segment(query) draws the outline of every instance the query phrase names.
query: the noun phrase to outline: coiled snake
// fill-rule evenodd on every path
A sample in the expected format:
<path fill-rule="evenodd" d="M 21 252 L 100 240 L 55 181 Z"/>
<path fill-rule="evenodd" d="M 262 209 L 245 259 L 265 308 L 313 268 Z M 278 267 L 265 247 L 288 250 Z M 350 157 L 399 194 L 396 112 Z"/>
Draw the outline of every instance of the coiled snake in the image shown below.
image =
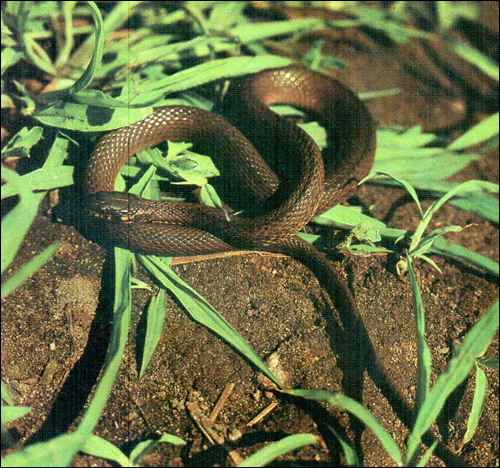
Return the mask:
<path fill-rule="evenodd" d="M 161 108 L 143 120 L 105 135 L 99 142 L 90 159 L 86 175 L 86 189 L 89 194 L 88 211 L 101 220 L 114 241 L 140 253 L 179 256 L 220 252 L 242 248 L 277 252 L 294 257 L 311 269 L 329 292 L 335 305 L 349 309 L 353 330 L 359 327 L 359 318 L 354 300 L 345 282 L 337 278 L 331 262 L 313 246 L 296 236 L 315 214 L 333 206 L 351 195 L 360 179 L 366 175 L 372 166 L 375 149 L 375 128 L 369 112 L 355 94 L 338 82 L 322 74 L 295 66 L 262 72 L 239 81 L 230 99 L 232 118 L 252 142 L 222 118 L 210 112 L 193 107 L 179 106 Z M 161 143 L 165 140 L 192 142 L 196 151 L 210 155 L 223 172 L 230 194 L 233 190 L 244 191 L 247 204 L 243 215 L 230 218 L 221 210 L 192 203 L 173 201 L 152 201 L 113 191 L 115 179 L 124 163 L 137 152 Z M 322 123 L 329 134 L 332 156 L 324 161 L 318 147 L 310 137 L 294 123 L 280 117 L 269 109 L 269 104 L 291 104 L 308 111 Z M 279 176 L 264 162 L 259 152 L 271 158 Z"/>

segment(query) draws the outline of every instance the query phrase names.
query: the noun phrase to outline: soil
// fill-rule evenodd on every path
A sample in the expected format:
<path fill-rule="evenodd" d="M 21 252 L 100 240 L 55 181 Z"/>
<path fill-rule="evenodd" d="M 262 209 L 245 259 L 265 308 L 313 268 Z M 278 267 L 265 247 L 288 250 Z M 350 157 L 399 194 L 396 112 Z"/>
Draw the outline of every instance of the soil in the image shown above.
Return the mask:
<path fill-rule="evenodd" d="M 311 432 L 322 436 L 321 443 L 284 456 L 273 466 L 336 466 L 345 462 L 332 434 L 332 428 L 354 439 L 364 457 L 362 466 L 394 466 L 375 435 L 337 408 L 308 404 L 275 393 L 273 386 L 221 340 L 190 319 L 175 300 L 167 297 L 165 328 L 144 377 L 139 381 L 141 346 L 144 334 L 144 312 L 152 295 L 150 291 L 134 290 L 133 320 L 126 352 L 112 393 L 95 432 L 128 453 L 140 441 L 169 432 L 186 440 L 184 448 L 161 444 L 145 457 L 140 466 L 233 466 L 265 444 L 291 434 Z M 412 292 L 408 278 L 397 275 L 395 256 L 353 256 L 331 250 L 340 276 L 346 279 L 355 297 L 379 361 L 399 390 L 393 395 L 375 374 L 353 375 L 336 334 L 336 308 L 309 269 L 291 258 L 250 253 L 175 266 L 173 270 L 212 304 L 235 327 L 288 388 L 320 389 L 338 392 L 353 391 L 348 382 L 359 377 L 358 397 L 403 449 L 408 434 L 416 383 L 416 346 Z M 8 425 L 10 437 L 19 444 L 47 439 L 74 427 L 92 396 L 105 356 L 110 333 L 112 298 L 112 262 L 104 249 L 84 238 L 75 228 L 51 221 L 44 206 L 6 276 L 54 241 L 61 240 L 61 246 L 52 260 L 2 302 L 2 375 L 17 405 L 32 407 L 30 414 Z M 301 48 L 317 37 L 328 38 L 324 51 L 350 62 L 350 67 L 332 73 L 356 92 L 399 87 L 402 93 L 366 102 L 376 121 L 383 124 L 420 125 L 427 131 L 459 130 L 482 118 L 497 102 L 495 85 L 465 65 L 449 64 L 437 73 L 410 59 L 423 53 L 343 33 L 320 32 L 304 39 Z M 462 339 L 498 296 L 497 279 L 458 263 L 433 257 L 443 274 L 424 263 L 415 263 L 425 309 L 427 340 L 432 355 L 433 381 L 441 374 Z M 498 466 L 498 371 L 488 370 L 488 392 L 477 432 L 470 443 L 461 448 L 474 393 L 473 373 L 453 394 L 425 442 L 441 441 L 428 466 Z M 448 238 L 498 262 L 498 226 L 447 204 L 434 218 L 432 228 L 451 224 L 472 226 Z M 414 229 L 418 221 L 418 211 L 401 190 L 364 185 L 350 202 L 370 207 L 372 215 L 397 228 Z M 498 181 L 498 151 L 492 151 L 465 169 L 458 177 Z M 227 385 L 235 385 L 215 422 L 208 417 Z M 71 466 L 114 466 L 107 462 L 90 456 L 78 455 Z M 277 407 L 253 425 L 248 423 L 273 403 Z M 485 355 L 498 356 L 498 335 Z M 139 268 L 134 276 L 152 284 L 146 274 Z"/>

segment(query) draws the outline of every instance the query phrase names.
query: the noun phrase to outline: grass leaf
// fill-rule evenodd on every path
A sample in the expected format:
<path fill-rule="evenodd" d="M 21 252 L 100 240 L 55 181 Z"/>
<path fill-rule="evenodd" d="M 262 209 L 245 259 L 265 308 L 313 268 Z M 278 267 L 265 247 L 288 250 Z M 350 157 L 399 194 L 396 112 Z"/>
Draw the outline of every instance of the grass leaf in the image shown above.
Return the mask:
<path fill-rule="evenodd" d="M 3 217 L 1 225 L 1 273 L 3 274 L 14 258 L 37 213 L 41 198 L 35 194 L 21 182 L 21 177 L 15 172 L 2 166 L 1 171 L 1 177 L 13 186 L 19 195 L 20 199 L 16 206 Z"/>
<path fill-rule="evenodd" d="M 295 389 L 283 391 L 285 393 L 311 400 L 324 402 L 342 408 L 355 416 L 363 422 L 368 427 L 372 430 L 382 444 L 384 448 L 397 466 L 403 466 L 402 456 L 398 446 L 387 431 L 375 417 L 365 408 L 358 402 L 342 394 L 320 390 L 302 390 Z"/>
<path fill-rule="evenodd" d="M 414 426 L 408 440 L 408 449 L 406 457 L 406 463 L 411 465 L 416 455 L 422 437 L 440 413 L 448 397 L 468 376 L 478 357 L 484 354 L 498 328 L 499 318 L 499 300 L 481 317 L 468 333 L 444 372 L 440 376 L 430 391 L 419 412 Z"/>
<path fill-rule="evenodd" d="M 31 411 L 31 407 L 10 406 L 6 406 L 2 405 L 1 412 L 1 422 L 2 426 L 14 420 L 21 418 L 27 414 Z M 3 467 L 3 462 L 2 465 Z"/>
<path fill-rule="evenodd" d="M 499 134 L 499 113 L 497 112 L 476 125 L 470 129 L 460 137 L 449 145 L 447 149 L 454 150 L 461 150 L 484 142 Z"/>
<path fill-rule="evenodd" d="M 138 257 L 147 270 L 166 288 L 171 291 L 186 309 L 192 319 L 209 329 L 223 339 L 276 384 L 281 387 L 280 383 L 269 370 L 264 363 L 243 338 L 235 329 L 231 327 L 223 317 L 202 297 L 192 288 L 173 273 L 168 266 L 156 257 L 149 255 L 150 256 L 139 255 Z"/>
<path fill-rule="evenodd" d="M 461 41 L 456 41 L 449 39 L 449 45 L 454 52 L 483 71 L 487 75 L 499 82 L 499 68 L 497 64 L 478 50 L 471 46 Z"/>
<path fill-rule="evenodd" d="M 85 437 L 78 433 L 74 432 L 70 434 L 64 434 L 54 438 L 46 442 L 37 443 L 26 447 L 2 458 L 2 467 L 61 467 L 68 466 L 75 455 L 85 440 Z"/>
<path fill-rule="evenodd" d="M 286 437 L 277 442 L 272 442 L 249 457 L 237 466 L 240 467 L 260 467 L 265 466 L 280 456 L 285 454 L 291 451 L 296 450 L 306 445 L 316 444 L 319 442 L 318 437 L 312 434 L 295 434 Z"/>
<path fill-rule="evenodd" d="M 89 86 L 93 79 L 101 62 L 104 48 L 104 39 L 105 39 L 102 16 L 99 9 L 94 1 L 86 1 L 87 6 L 90 8 L 95 25 L 95 45 L 91 60 L 88 66 L 82 75 L 68 91 L 71 94 L 77 94 Z"/>
<path fill-rule="evenodd" d="M 75 432 L 84 436 L 84 440 L 90 435 L 99 420 L 110 394 L 121 363 L 126 343 L 130 325 L 131 309 L 131 286 L 130 273 L 131 255 L 128 251 L 115 247 L 115 279 L 114 294 L 113 317 L 113 328 L 107 354 L 103 372 L 98 383 L 92 400 Z"/>
<path fill-rule="evenodd" d="M 179 446 L 186 445 L 186 442 L 182 439 L 178 437 L 168 434 L 164 434 L 157 440 L 148 440 L 140 442 L 135 446 L 130 455 L 130 461 L 132 466 L 139 466 L 139 464 L 149 452 L 155 448 L 158 444 L 164 442 Z"/>
<path fill-rule="evenodd" d="M 431 366 L 431 356 L 430 351 L 425 340 L 425 318 L 422 300 L 418 285 L 413 268 L 410 255 L 407 255 L 406 257 L 413 293 L 416 324 L 417 340 L 417 351 L 418 355 L 417 362 L 417 382 L 416 397 L 415 412 L 417 415 L 420 408 L 421 408 L 428 394 L 430 384 Z"/>
<path fill-rule="evenodd" d="M 26 127 L 22 128 L 18 133 L 11 138 L 1 150 L 2 158 L 11 157 L 29 157 L 29 151 L 33 146 L 39 142 L 43 134 L 43 127 L 35 126 L 29 129 Z"/>
<path fill-rule="evenodd" d="M 144 373 L 149 363 L 155 349 L 162 334 L 166 311 L 165 307 L 166 293 L 165 289 L 159 289 L 158 291 L 151 300 L 146 313 L 147 320 L 146 333 L 142 360 L 139 379 L 142 379 Z"/>
<path fill-rule="evenodd" d="M 63 129 L 85 132 L 94 132 L 109 131 L 126 126 L 138 121 L 151 114 L 153 110 L 151 107 L 135 108 L 131 107 L 111 109 L 69 102 L 58 102 L 36 112 L 33 117 L 40 122 L 46 125 Z"/>
<path fill-rule="evenodd" d="M 181 71 L 155 83 L 149 83 L 143 89 L 139 88 L 136 92 L 149 92 L 155 90 L 161 90 L 162 93 L 167 94 L 182 91 L 218 80 L 237 77 L 255 73 L 268 69 L 286 66 L 291 64 L 292 60 L 287 58 L 271 55 L 264 55 L 251 58 L 247 57 L 234 57 L 218 59 L 203 63 Z"/>
<path fill-rule="evenodd" d="M 129 466 L 129 459 L 120 449 L 110 442 L 96 435 L 91 434 L 87 439 L 81 448 L 80 451 L 93 456 L 113 461 L 123 467 Z"/>
<path fill-rule="evenodd" d="M 480 366 L 476 364 L 475 391 L 471 411 L 467 423 L 467 430 L 462 443 L 462 447 L 470 441 L 474 435 L 476 431 L 482 411 L 487 392 L 488 384 L 486 373 L 484 371 Z"/>
<path fill-rule="evenodd" d="M 19 183 L 7 183 L 1 186 L 1 199 L 20 194 L 19 193 L 20 184 L 33 191 L 38 191 L 42 190 L 46 191 L 65 186 L 73 185 L 73 176 L 74 168 L 71 166 L 60 166 L 53 168 L 44 168 L 37 169 L 24 175 L 20 176 L 21 180 Z"/>
<path fill-rule="evenodd" d="M 18 287 L 44 265 L 54 254 L 60 246 L 60 242 L 56 242 L 32 258 L 18 270 L 18 271 L 2 284 L 1 289 L 1 297 L 3 298 Z"/>

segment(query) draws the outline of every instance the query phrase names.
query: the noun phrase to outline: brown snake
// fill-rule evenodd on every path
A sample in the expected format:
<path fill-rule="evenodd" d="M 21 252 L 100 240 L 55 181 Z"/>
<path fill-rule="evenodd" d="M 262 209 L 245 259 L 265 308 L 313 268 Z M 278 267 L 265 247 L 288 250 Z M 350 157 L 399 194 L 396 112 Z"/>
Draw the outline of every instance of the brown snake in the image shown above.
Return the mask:
<path fill-rule="evenodd" d="M 232 118 L 255 145 L 250 144 L 243 134 L 216 114 L 194 107 L 180 106 L 160 108 L 143 120 L 109 133 L 100 140 L 89 161 L 85 182 L 90 198 L 89 213 L 107 221 L 105 225 L 114 241 L 140 253 L 175 256 L 211 253 L 241 248 L 273 251 L 303 258 L 296 251 L 311 252 L 311 247 L 295 236 L 317 212 L 322 212 L 347 198 L 354 192 L 357 182 L 367 174 L 372 165 L 375 147 L 375 130 L 370 114 L 356 95 L 338 82 L 324 75 L 299 67 L 289 67 L 264 72 L 245 78 L 237 87 L 232 99 Z M 167 140 L 193 142 L 195 151 L 212 156 L 217 167 L 223 168 L 227 192 L 246 193 L 246 209 L 243 216 L 228 217 L 220 210 L 190 203 L 167 201 L 151 201 L 113 191 L 115 179 L 124 163 L 138 152 Z M 280 103 L 293 105 L 308 111 L 324 125 L 330 137 L 333 156 L 324 162 L 318 146 L 301 128 L 271 111 L 267 106 Z M 279 178 L 260 156 L 259 152 L 274 160 L 274 166 L 280 169 Z"/>
<path fill-rule="evenodd" d="M 354 93 L 330 77 L 299 67 L 288 67 L 264 72 L 242 79 L 229 99 L 232 119 L 253 143 L 226 121 L 213 113 L 193 107 L 179 106 L 161 108 L 143 120 L 105 135 L 99 142 L 90 159 L 86 175 L 86 188 L 89 195 L 87 210 L 101 221 L 114 242 L 139 253 L 178 256 L 213 253 L 242 248 L 277 252 L 292 256 L 312 270 L 344 314 L 344 329 L 349 329 L 349 336 L 367 336 L 356 309 L 356 304 L 345 282 L 338 278 L 331 262 L 313 246 L 296 236 L 315 214 L 333 206 L 352 194 L 359 180 L 366 175 L 372 166 L 375 149 L 375 129 L 370 113 Z M 222 177 L 230 193 L 244 191 L 247 203 L 243 215 L 228 219 L 222 210 L 191 203 L 172 201 L 153 201 L 113 191 L 115 179 L 124 163 L 137 152 L 167 140 L 193 142 L 195 151 L 212 156 L 217 167 L 223 170 Z M 269 109 L 269 104 L 292 104 L 307 111 L 325 127 L 329 135 L 333 155 L 324 161 L 319 148 L 309 136 L 294 123 L 280 117 Z M 272 160 L 279 173 L 275 174 L 261 157 L 259 152 Z"/>
<path fill-rule="evenodd" d="M 372 166 L 375 150 L 375 126 L 367 109 L 354 93 L 333 78 L 295 66 L 261 72 L 232 84 L 233 90 L 227 98 L 231 119 L 241 132 L 217 115 L 195 107 L 179 106 L 160 108 L 143 120 L 105 135 L 98 143 L 89 161 L 85 181 L 88 198 L 86 210 L 115 243 L 144 254 L 179 256 L 222 252 L 241 248 L 277 252 L 293 257 L 310 269 L 327 290 L 339 313 L 340 322 L 333 322 L 335 341 L 342 347 L 340 366 L 344 368 L 344 390 L 354 398 L 361 398 L 363 371 L 366 367 L 379 387 L 398 401 L 402 401 L 397 388 L 379 362 L 352 295 L 345 281 L 339 278 L 331 261 L 314 247 L 296 235 L 314 216 L 348 198 Z M 244 192 L 243 215 L 228 217 L 222 210 L 188 202 L 147 200 L 133 195 L 113 191 L 115 178 L 126 161 L 140 151 L 157 145 L 165 140 L 193 142 L 195 151 L 210 155 L 221 172 L 226 189 L 223 196 Z M 271 111 L 268 106 L 274 104 L 289 104 L 306 110 L 327 129 L 331 151 L 323 157 L 317 145 L 301 128 Z M 270 160 L 278 174 L 271 170 L 260 154 Z"/>

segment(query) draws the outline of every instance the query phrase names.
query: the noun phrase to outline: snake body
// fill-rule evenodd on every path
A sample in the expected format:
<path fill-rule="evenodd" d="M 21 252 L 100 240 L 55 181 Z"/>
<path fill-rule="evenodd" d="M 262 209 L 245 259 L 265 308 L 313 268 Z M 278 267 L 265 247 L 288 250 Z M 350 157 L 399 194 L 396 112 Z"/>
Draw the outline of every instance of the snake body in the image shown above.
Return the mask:
<path fill-rule="evenodd" d="M 375 128 L 370 114 L 354 93 L 330 77 L 299 67 L 289 67 L 260 73 L 241 80 L 230 99 L 231 117 L 253 143 L 220 116 L 197 108 L 182 106 L 161 108 L 143 120 L 105 135 L 99 142 L 90 158 L 85 180 L 88 196 L 87 210 L 94 220 L 98 220 L 114 242 L 140 253 L 179 256 L 221 252 L 243 248 L 278 252 L 295 258 L 311 270 L 326 289 L 337 308 L 340 325 L 335 321 L 336 343 L 341 343 L 346 392 L 355 398 L 360 398 L 365 367 L 383 392 L 388 392 L 392 400 L 405 405 L 397 387 L 379 362 L 353 296 L 345 281 L 339 277 L 332 262 L 315 247 L 295 235 L 314 215 L 344 200 L 354 192 L 358 181 L 368 173 L 372 165 L 375 151 Z M 172 201 L 151 201 L 132 195 L 113 191 L 115 179 L 124 163 L 137 152 L 160 143 L 165 140 L 193 142 L 195 151 L 211 155 L 217 166 L 224 167 L 229 193 L 244 189 L 246 204 L 244 215 L 228 218 L 222 210 L 191 203 Z M 319 149 L 310 137 L 294 123 L 280 117 L 267 108 L 275 103 L 287 103 L 307 110 L 322 123 L 328 132 L 333 155 L 323 160 Z M 277 173 L 270 169 L 260 152 L 272 160 Z"/>
<path fill-rule="evenodd" d="M 89 200 L 87 210 L 102 221 L 114 241 L 140 253 L 175 256 L 211 253 L 241 248 L 280 252 L 302 259 L 317 252 L 295 235 L 317 213 L 332 207 L 352 194 L 358 181 L 367 174 L 372 165 L 375 147 L 374 124 L 367 109 L 354 93 L 338 82 L 322 74 L 295 66 L 262 72 L 245 78 L 237 83 L 229 99 L 232 121 L 241 131 L 216 114 L 194 107 L 178 106 L 160 108 L 145 119 L 107 134 L 98 143 L 89 161 L 85 179 Z M 152 201 L 113 191 L 115 179 L 124 163 L 138 152 L 167 140 L 193 142 L 195 151 L 212 156 L 217 167 L 222 167 L 229 193 L 244 192 L 247 203 L 243 215 L 230 218 L 221 210 L 190 203 L 174 201 Z M 310 137 L 294 123 L 275 114 L 267 107 L 274 104 L 290 104 L 308 111 L 323 124 L 329 135 L 333 156 L 324 160 L 318 147 Z M 260 154 L 273 161 L 278 174 L 273 171 Z"/>

